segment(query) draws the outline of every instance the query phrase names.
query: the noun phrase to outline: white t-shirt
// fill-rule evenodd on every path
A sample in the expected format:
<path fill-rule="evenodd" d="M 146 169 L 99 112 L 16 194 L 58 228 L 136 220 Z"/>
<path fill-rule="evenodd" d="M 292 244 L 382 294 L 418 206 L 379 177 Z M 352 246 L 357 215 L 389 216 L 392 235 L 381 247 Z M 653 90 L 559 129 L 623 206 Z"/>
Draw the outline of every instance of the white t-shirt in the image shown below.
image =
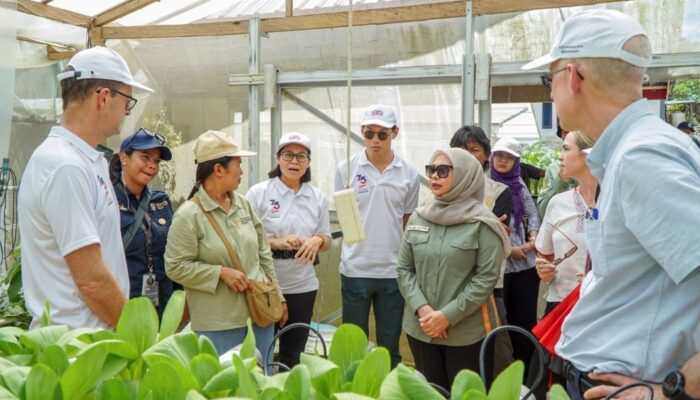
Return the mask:
<path fill-rule="evenodd" d="M 250 188 L 246 196 L 258 215 L 268 236 L 278 238 L 289 235 L 294 235 L 304 239 L 318 235 L 331 237 L 329 210 L 328 202 L 322 192 L 308 183 L 303 183 L 300 190 L 296 193 L 288 187 L 277 177 L 257 184 Z M 275 268 L 278 282 L 284 294 L 297 294 L 318 290 L 319 284 L 312 262 L 303 262 L 296 259 L 274 259 Z"/>
<path fill-rule="evenodd" d="M 548 255 L 553 255 L 555 260 L 564 257 L 565 253 L 571 250 L 574 246 L 564 235 L 573 241 L 577 248 L 574 254 L 561 262 L 556 268 L 556 274 L 549 287 L 547 295 L 547 302 L 561 302 L 578 284 L 577 273 L 583 273 L 585 269 L 586 258 L 588 251 L 588 246 L 585 234 L 585 218 L 587 207 L 584 200 L 575 188 L 554 196 L 548 205 L 536 239 L 536 247 L 538 252 Z"/>
<path fill-rule="evenodd" d="M 364 242 L 350 245 L 343 243 L 339 270 L 344 276 L 367 278 L 397 278 L 398 253 L 403 231 L 403 215 L 412 213 L 418 206 L 420 180 L 416 169 L 401 160 L 395 152 L 392 162 L 380 173 L 367 159 L 365 150 L 350 160 L 351 181 L 350 186 L 355 192 L 366 238 Z M 339 165 L 335 180 L 335 191 L 344 190 L 347 180 L 347 161 Z"/>
<path fill-rule="evenodd" d="M 23 175 L 18 196 L 19 229 L 22 240 L 22 277 L 27 308 L 34 318 L 31 326 L 35 326 L 42 313 L 45 299 L 49 302 L 51 323 L 64 324 L 72 328 L 87 327 L 108 328 L 108 324 L 97 317 L 83 300 L 76 286 L 64 257 L 74 251 L 96 243 L 100 244 L 102 257 L 126 299 L 129 293 L 129 277 L 122 243 L 118 205 L 109 177 L 107 162 L 102 154 L 65 128 L 53 127 L 47 138 L 32 154 Z"/>

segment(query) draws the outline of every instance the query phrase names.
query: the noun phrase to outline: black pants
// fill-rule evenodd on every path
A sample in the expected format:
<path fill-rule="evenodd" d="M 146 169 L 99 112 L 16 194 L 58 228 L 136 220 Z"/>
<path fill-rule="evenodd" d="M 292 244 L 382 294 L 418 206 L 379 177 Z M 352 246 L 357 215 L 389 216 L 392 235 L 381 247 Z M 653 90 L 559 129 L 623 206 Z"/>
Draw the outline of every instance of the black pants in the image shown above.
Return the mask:
<path fill-rule="evenodd" d="M 523 271 L 512 273 L 506 273 L 504 276 L 504 300 L 509 324 L 518 326 L 529 331 L 534 327 L 537 321 L 537 307 L 539 286 L 540 280 L 534 267 Z M 521 334 L 514 332 L 510 332 L 511 340 L 513 347 L 513 355 L 516 360 L 522 360 L 527 366 L 532 357 L 534 346 L 529 339 Z M 525 376 L 527 376 L 527 368 L 526 369 Z"/>
<path fill-rule="evenodd" d="M 407 335 L 408 342 L 415 361 L 416 369 L 422 373 L 428 381 L 444 388 L 449 392 L 452 386 L 454 379 L 458 372 L 464 369 L 469 369 L 479 374 L 479 353 L 483 339 L 471 345 L 463 346 L 450 346 L 426 343 Z"/>
<path fill-rule="evenodd" d="M 304 351 L 309 334 L 308 329 L 297 328 L 286 332 L 279 338 L 279 361 L 287 366 L 291 368 L 299 363 L 300 353 Z M 312 317 L 314 304 L 317 291 L 295 294 L 284 294 L 288 310 L 288 318 L 287 325 L 298 322 L 305 323 L 310 323 Z M 275 331 L 281 330 L 277 324 Z"/>

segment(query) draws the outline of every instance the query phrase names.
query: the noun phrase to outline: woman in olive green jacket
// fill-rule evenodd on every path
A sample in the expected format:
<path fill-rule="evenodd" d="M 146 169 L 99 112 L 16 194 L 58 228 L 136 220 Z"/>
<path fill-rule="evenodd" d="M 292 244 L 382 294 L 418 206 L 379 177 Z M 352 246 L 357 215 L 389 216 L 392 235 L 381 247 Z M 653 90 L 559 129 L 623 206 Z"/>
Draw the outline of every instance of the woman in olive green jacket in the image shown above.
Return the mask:
<path fill-rule="evenodd" d="M 508 235 L 496 217 L 483 206 L 484 178 L 479 161 L 463 149 L 437 150 L 425 170 L 431 184 L 432 197 L 411 216 L 402 239 L 398 267 L 398 280 L 400 289 L 406 301 L 403 324 L 417 368 L 430 382 L 449 389 L 457 373 L 464 368 L 479 372 L 478 357 L 481 344 L 487 333 L 499 325 L 492 293 L 498 277 L 502 260 L 510 251 Z"/>

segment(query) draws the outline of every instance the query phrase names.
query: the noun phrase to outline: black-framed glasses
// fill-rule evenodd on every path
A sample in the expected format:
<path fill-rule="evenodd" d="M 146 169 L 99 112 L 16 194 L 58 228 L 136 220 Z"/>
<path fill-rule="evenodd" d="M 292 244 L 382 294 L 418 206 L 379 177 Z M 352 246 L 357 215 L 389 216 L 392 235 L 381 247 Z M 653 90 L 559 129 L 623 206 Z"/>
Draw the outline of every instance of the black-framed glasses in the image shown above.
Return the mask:
<path fill-rule="evenodd" d="M 549 226 L 556 230 L 564 236 L 569 242 L 573 247 L 566 252 L 563 256 L 554 260 L 551 264 L 555 266 L 559 265 L 560 263 L 574 255 L 578 249 L 577 245 L 562 231 L 554 225 L 550 223 L 548 223 Z"/>
<path fill-rule="evenodd" d="M 309 161 L 309 157 L 308 153 L 303 152 L 299 153 L 295 153 L 287 151 L 280 153 L 280 158 L 285 161 L 289 162 L 296 158 L 296 160 L 300 163 L 304 163 L 308 161 Z"/>
<path fill-rule="evenodd" d="M 160 145 L 165 145 L 166 139 L 161 135 L 157 133 L 151 131 L 145 128 L 141 128 L 129 138 L 128 142 L 123 145 L 122 148 L 126 149 L 130 148 L 130 144 L 134 141 L 137 136 L 142 135 L 152 137 L 156 139 Z"/>
<path fill-rule="evenodd" d="M 127 98 L 126 107 L 126 111 L 131 111 L 135 106 L 138 100 L 131 96 L 112 88 L 106 88 L 118 94 Z M 98 93 L 105 88 L 100 88 L 95 91 Z"/>
<path fill-rule="evenodd" d="M 551 88 L 553 78 L 553 74 L 554 75 L 567 69 L 566 65 L 565 67 L 559 69 L 552 72 L 546 73 L 541 75 L 540 77 L 542 85 L 546 87 L 547 88 Z M 579 79 L 583 82 L 584 78 L 578 70 L 579 69 L 576 69 L 576 73 Z"/>
<path fill-rule="evenodd" d="M 446 178 L 449 174 L 450 170 L 452 170 L 454 166 L 444 164 L 436 165 L 431 164 L 427 164 L 425 167 L 426 174 L 429 178 L 437 172 L 438 178 Z"/>
<path fill-rule="evenodd" d="M 378 132 L 376 132 L 369 130 L 364 130 L 363 135 L 366 139 L 371 140 L 377 135 L 379 138 L 379 140 L 383 141 L 387 139 L 391 133 L 391 131 L 387 131 L 383 130 Z"/>

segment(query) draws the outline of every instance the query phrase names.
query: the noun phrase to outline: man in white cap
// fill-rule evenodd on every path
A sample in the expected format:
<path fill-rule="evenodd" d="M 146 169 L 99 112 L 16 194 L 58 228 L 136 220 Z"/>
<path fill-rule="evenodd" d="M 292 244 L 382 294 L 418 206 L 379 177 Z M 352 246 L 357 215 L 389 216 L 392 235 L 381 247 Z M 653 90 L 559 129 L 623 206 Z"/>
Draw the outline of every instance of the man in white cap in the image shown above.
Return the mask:
<path fill-rule="evenodd" d="M 377 343 L 390 351 L 392 367 L 400 362 L 399 341 L 402 328 L 402 311 L 405 304 L 397 283 L 397 272 L 398 254 L 404 226 L 418 204 L 420 180 L 417 171 L 397 155 L 392 149 L 392 142 L 399 132 L 395 108 L 384 105 L 374 105 L 366 109 L 360 125 L 366 148 L 351 159 L 349 169 L 346 161 L 340 164 L 336 174 L 335 183 L 336 191 L 345 189 L 350 175 L 350 186 L 355 191 L 366 237 L 364 242 L 350 245 L 343 243 L 340 266 L 344 323 L 351 323 L 361 327 L 367 335 L 370 306 L 374 308 Z"/>
<path fill-rule="evenodd" d="M 548 67 L 550 72 L 542 76 L 543 85 L 550 87 L 562 128 L 569 131 L 580 130 L 597 141 L 588 158 L 588 162 L 601 187 L 596 209 L 591 210 L 586 226 L 593 269 L 583 283 L 580 300 L 565 321 L 556 351 L 562 359 L 569 393 L 574 398 L 603 398 L 619 386 L 639 380 L 665 383 L 653 385 L 656 398 L 685 399 L 700 398 L 700 373 L 689 359 L 700 349 L 700 248 L 693 239 L 700 224 L 700 213 L 692 212 L 700 202 L 700 152 L 690 139 L 659 118 L 642 95 L 642 84 L 645 71 L 651 60 L 650 40 L 638 22 L 617 11 L 596 9 L 582 12 L 567 19 L 548 54 L 526 65 L 524 69 Z M 643 395 L 645 387 L 625 391 L 621 398 Z M 647 171 L 655 171 L 658 179 L 650 180 Z"/>
<path fill-rule="evenodd" d="M 102 47 L 94 47 L 78 52 L 59 76 L 63 106 L 63 115 L 60 125 L 52 128 L 47 138 L 32 154 L 22 178 L 18 204 L 20 234 L 22 238 L 22 277 L 27 307 L 33 318 L 31 327 L 37 327 L 44 302 L 49 302 L 51 323 L 72 327 L 115 327 L 129 293 L 129 279 L 121 238 L 118 204 L 109 177 L 107 161 L 95 147 L 109 137 L 119 133 L 121 123 L 134 107 L 136 100 L 132 95 L 132 89 L 153 90 L 135 81 L 124 59 L 113 50 Z"/>

